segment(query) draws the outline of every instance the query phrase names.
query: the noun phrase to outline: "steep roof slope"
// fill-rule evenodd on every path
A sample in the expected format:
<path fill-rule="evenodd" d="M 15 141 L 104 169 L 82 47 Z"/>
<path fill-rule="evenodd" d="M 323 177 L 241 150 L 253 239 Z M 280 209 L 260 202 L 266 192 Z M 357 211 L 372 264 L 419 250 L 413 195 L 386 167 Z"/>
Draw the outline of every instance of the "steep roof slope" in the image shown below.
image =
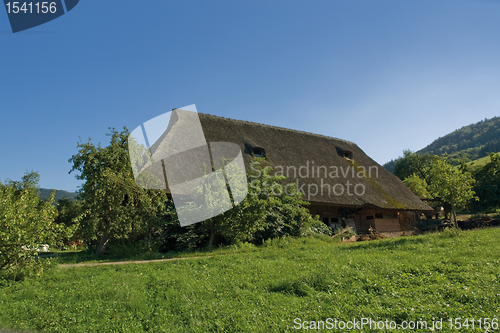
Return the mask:
<path fill-rule="evenodd" d="M 310 190 L 304 197 L 312 202 L 330 203 L 342 206 L 355 206 L 371 205 L 386 209 L 411 210 L 432 210 L 429 206 L 424 203 L 416 196 L 395 176 L 366 155 L 357 145 L 351 142 L 335 138 L 305 132 L 249 122 L 231 119 L 200 113 L 199 117 L 207 142 L 231 142 L 239 145 L 243 153 L 245 163 L 248 168 L 253 158 L 252 154 L 253 148 L 259 147 L 265 149 L 266 159 L 277 171 L 281 166 L 286 174 L 287 167 L 291 174 L 294 166 L 297 171 L 302 166 L 302 172 L 309 164 L 309 177 L 301 178 L 298 174 L 294 179 L 288 178 L 285 183 L 294 183 L 298 180 L 299 188 L 304 184 L 316 184 L 319 193 L 312 195 L 316 187 L 305 185 L 303 189 Z M 359 168 L 365 168 L 367 176 L 363 177 L 358 174 Z M 360 184 L 357 189 L 359 194 L 364 190 L 362 195 L 354 195 L 354 184 Z M 317 174 L 318 166 L 326 167 L 327 175 L 321 167 L 319 177 Z M 348 181 L 352 184 L 349 195 L 347 185 Z M 313 164 L 315 171 L 314 177 L 311 173 Z M 344 158 L 344 153 L 353 158 Z M 343 192 L 341 195 L 341 185 L 336 184 L 342 184 Z M 335 169 L 339 177 L 335 177 Z M 320 192 L 323 183 L 323 193 Z M 371 177 L 367 175 L 371 170 Z"/>

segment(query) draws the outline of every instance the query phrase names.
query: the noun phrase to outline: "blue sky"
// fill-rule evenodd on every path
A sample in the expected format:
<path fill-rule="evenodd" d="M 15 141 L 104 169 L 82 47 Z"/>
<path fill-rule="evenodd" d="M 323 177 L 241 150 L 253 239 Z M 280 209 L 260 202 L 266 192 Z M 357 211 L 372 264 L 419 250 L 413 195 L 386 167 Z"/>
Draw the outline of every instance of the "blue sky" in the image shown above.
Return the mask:
<path fill-rule="evenodd" d="M 71 174 L 68 159 L 77 152 L 79 138 L 108 144 L 107 127 L 132 129 L 144 122 L 175 107 L 196 104 L 199 112 L 279 126 L 337 137 L 355 142 L 371 157 L 382 164 L 401 155 L 403 149 L 419 150 L 435 139 L 465 125 L 500 115 L 500 1 L 336 1 L 332 0 L 292 1 L 267 0 L 229 1 L 173 1 L 159 0 L 129 1 L 117 0 L 95 1 L 81 0 L 77 7 L 62 17 L 38 27 L 15 34 L 11 32 L 5 9 L 0 11 L 0 180 L 21 178 L 26 170 L 38 171 L 41 176 L 40 187 L 76 190 L 80 182 Z"/>

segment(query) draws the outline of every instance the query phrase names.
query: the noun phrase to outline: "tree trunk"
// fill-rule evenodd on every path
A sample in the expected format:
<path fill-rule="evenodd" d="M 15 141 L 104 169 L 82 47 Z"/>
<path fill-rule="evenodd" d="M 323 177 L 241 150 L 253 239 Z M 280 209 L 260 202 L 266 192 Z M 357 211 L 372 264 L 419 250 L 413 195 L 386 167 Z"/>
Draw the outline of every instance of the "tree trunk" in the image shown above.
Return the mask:
<path fill-rule="evenodd" d="M 454 223 L 455 228 L 458 228 L 458 225 L 456 215 L 455 208 L 453 205 L 452 210 L 452 211 Z"/>
<path fill-rule="evenodd" d="M 208 251 L 211 251 L 215 235 L 215 229 L 216 228 L 212 227 L 210 235 L 209 242 L 207 248 Z"/>
<path fill-rule="evenodd" d="M 101 239 L 100 243 L 96 251 L 96 255 L 102 255 L 105 249 L 108 242 L 109 242 L 109 238 L 107 233 L 105 233 Z"/>
<path fill-rule="evenodd" d="M 96 251 L 96 255 L 101 255 L 103 254 L 107 244 L 109 241 L 109 230 L 111 227 L 111 217 L 112 207 L 110 206 L 109 205 L 108 209 L 110 213 L 109 217 L 107 218 L 106 229 L 103 236 L 102 237 L 99 245 Z"/>
<path fill-rule="evenodd" d="M 151 233 L 148 233 L 147 244 L 149 253 L 150 252 L 152 252 L 151 245 Z"/>

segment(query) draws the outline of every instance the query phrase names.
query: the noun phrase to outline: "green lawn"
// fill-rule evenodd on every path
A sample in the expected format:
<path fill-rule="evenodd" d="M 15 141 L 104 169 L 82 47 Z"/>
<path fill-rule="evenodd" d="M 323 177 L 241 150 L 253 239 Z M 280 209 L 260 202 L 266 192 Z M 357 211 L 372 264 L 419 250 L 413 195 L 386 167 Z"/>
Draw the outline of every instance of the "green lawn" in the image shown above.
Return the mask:
<path fill-rule="evenodd" d="M 428 320 L 430 326 L 433 319 L 443 318 L 443 332 L 457 331 L 449 329 L 448 318 L 498 318 L 500 307 L 500 228 L 456 233 L 446 231 L 442 233 L 377 241 L 342 244 L 314 238 L 278 241 L 261 247 L 245 246 L 237 250 L 226 250 L 211 257 L 155 263 L 63 268 L 54 267 L 37 280 L 9 283 L 0 286 L 0 326 L 25 330 L 63 332 L 280 332 L 296 331 L 294 322 L 326 320 L 330 318 L 344 321 L 365 318 L 394 321 Z M 380 333 L 389 330 L 372 330 Z"/>

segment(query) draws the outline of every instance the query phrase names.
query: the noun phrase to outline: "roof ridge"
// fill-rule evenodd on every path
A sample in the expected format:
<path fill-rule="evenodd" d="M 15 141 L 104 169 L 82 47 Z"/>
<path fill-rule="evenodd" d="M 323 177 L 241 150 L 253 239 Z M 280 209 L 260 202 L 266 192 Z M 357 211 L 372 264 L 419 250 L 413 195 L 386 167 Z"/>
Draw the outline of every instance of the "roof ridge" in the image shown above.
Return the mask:
<path fill-rule="evenodd" d="M 252 125 L 255 125 L 267 127 L 272 129 L 276 129 L 289 132 L 293 132 L 303 134 L 329 139 L 332 139 L 357 146 L 357 144 L 351 141 L 339 138 L 324 135 L 300 130 L 286 128 L 284 127 L 277 126 L 265 124 L 249 121 L 230 118 L 214 115 L 206 113 L 199 113 L 199 114 L 222 119 L 229 120 L 235 122 L 244 123 Z"/>

